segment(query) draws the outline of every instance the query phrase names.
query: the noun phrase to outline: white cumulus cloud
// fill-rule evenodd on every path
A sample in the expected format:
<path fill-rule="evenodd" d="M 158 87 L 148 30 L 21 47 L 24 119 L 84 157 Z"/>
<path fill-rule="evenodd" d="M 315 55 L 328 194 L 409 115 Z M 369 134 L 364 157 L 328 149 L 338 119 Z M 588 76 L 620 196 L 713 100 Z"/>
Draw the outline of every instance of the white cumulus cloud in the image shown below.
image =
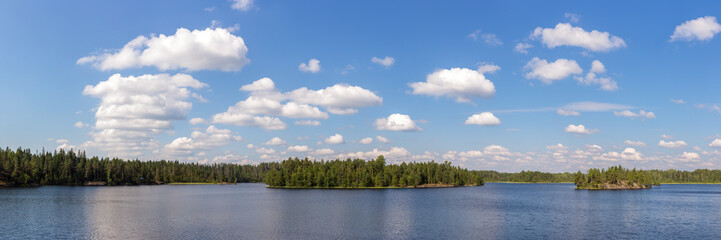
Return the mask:
<path fill-rule="evenodd" d="M 266 145 L 281 145 L 286 144 L 286 141 L 278 137 L 274 137 L 264 143 Z"/>
<path fill-rule="evenodd" d="M 149 37 L 140 36 L 129 42 L 121 50 L 108 50 L 106 53 L 84 57 L 77 60 L 77 64 L 89 64 L 101 70 L 115 70 L 153 66 L 162 71 L 180 69 L 185 69 L 189 71 L 206 70 L 240 71 L 249 61 L 246 55 L 248 50 L 243 39 L 239 36 L 234 35 L 227 29 L 220 28 L 200 30 L 190 30 L 183 28 L 179 28 L 174 35 L 153 34 Z"/>
<path fill-rule="evenodd" d="M 687 144 L 686 142 L 681 140 L 675 141 L 668 141 L 660 140 L 658 144 L 658 146 L 666 148 L 682 148 L 687 146 Z"/>
<path fill-rule="evenodd" d="M 575 60 L 561 59 L 549 63 L 547 60 L 534 57 L 524 67 L 528 72 L 524 75 L 528 79 L 537 79 L 547 84 L 550 84 L 554 81 L 561 80 L 573 75 L 581 74 L 583 71 Z"/>
<path fill-rule="evenodd" d="M 597 132 L 599 131 L 596 129 L 589 129 L 584 126 L 585 125 L 578 124 L 580 125 L 569 124 L 565 129 L 566 132 L 568 133 L 587 134 L 591 134 Z"/>
<path fill-rule="evenodd" d="M 234 141 L 241 141 L 242 137 L 235 135 L 228 129 L 219 129 L 212 125 L 204 131 L 193 131 L 190 137 L 183 137 L 177 138 L 170 143 L 165 145 L 163 148 L 163 152 L 164 156 L 176 157 L 192 155 L 196 152 L 206 150 L 212 150 L 213 148 L 226 145 Z"/>
<path fill-rule="evenodd" d="M 409 115 L 396 113 L 392 114 L 386 118 L 380 118 L 376 120 L 375 125 L 377 130 L 400 131 L 421 131 L 422 129 L 416 125 L 416 123 L 411 119 Z"/>
<path fill-rule="evenodd" d="M 244 91 L 249 91 L 250 95 L 246 100 L 238 102 L 234 106 L 230 106 L 226 112 L 217 114 L 212 117 L 213 122 L 243 126 L 255 126 L 272 130 L 281 130 L 287 127 L 285 123 L 277 117 L 316 119 L 327 119 L 329 114 L 312 105 L 322 106 L 331 113 L 338 114 L 351 114 L 357 112 L 357 108 L 362 107 L 382 104 L 382 99 L 370 91 L 361 87 L 339 84 L 319 90 L 310 90 L 304 87 L 283 94 L 277 90 L 272 80 L 268 78 L 263 78 L 240 88 Z M 297 121 L 297 125 L 320 125 L 319 121 Z"/>
<path fill-rule="evenodd" d="M 263 93 L 272 92 L 276 91 L 276 87 L 274 81 L 269 78 L 265 77 L 248 84 L 241 86 L 240 90 L 242 91 L 253 92 L 259 92 Z"/>
<path fill-rule="evenodd" d="M 465 122 L 466 125 L 500 125 L 501 121 L 490 112 L 482 112 L 484 113 L 476 114 L 469 116 Z"/>
<path fill-rule="evenodd" d="M 313 59 L 315 58 L 308 60 L 308 63 L 301 63 L 298 67 L 299 70 L 305 72 L 317 73 L 318 72 L 321 70 L 320 61 L 317 59 Z"/>
<path fill-rule="evenodd" d="M 288 147 L 287 151 L 290 152 L 308 152 L 312 150 L 306 145 L 294 145 L 289 147 Z"/>
<path fill-rule="evenodd" d="M 268 155 L 270 154 L 274 154 L 277 152 L 273 149 L 266 148 L 260 147 L 262 148 L 257 148 L 256 147 L 255 152 L 259 154 L 264 154 Z"/>
<path fill-rule="evenodd" d="M 598 75 L 604 74 L 606 71 L 605 67 L 599 60 L 593 60 L 591 69 L 584 77 L 578 76 L 574 77 L 580 84 L 587 85 L 598 85 L 602 90 L 609 91 L 614 91 L 618 89 L 617 82 L 609 77 L 599 77 Z"/>
<path fill-rule="evenodd" d="M 361 139 L 359 142 L 362 144 L 371 144 L 373 142 L 373 138 L 369 137 L 368 137 Z"/>
<path fill-rule="evenodd" d="M 366 89 L 357 86 L 353 86 L 345 84 L 338 84 L 319 90 L 311 90 L 303 87 L 284 94 L 285 96 L 291 100 L 299 103 L 315 105 L 325 107 L 330 113 L 343 115 L 352 114 L 357 112 L 357 108 L 370 106 L 381 105 L 383 101 L 383 99 L 372 92 Z"/>
<path fill-rule="evenodd" d="M 691 41 L 695 40 L 706 41 L 711 40 L 717 33 L 721 32 L 721 25 L 717 21 L 716 17 L 712 16 L 706 16 L 695 19 L 687 21 L 677 26 L 674 31 L 670 38 L 670 42 L 677 41 Z"/>
<path fill-rule="evenodd" d="M 89 147 L 94 147 L 106 151 L 112 156 L 125 157 L 137 157 L 144 151 L 156 148 L 158 144 L 154 137 L 165 130 L 172 129 L 172 120 L 184 120 L 192 105 L 188 100 L 194 94 L 191 89 L 201 89 L 207 85 L 185 74 L 170 75 L 166 74 L 134 76 L 123 77 L 119 74 L 114 74 L 108 80 L 101 82 L 94 86 L 89 85 L 84 88 L 83 95 L 99 98 L 101 101 L 95 114 L 96 121 L 94 127 L 95 131 L 90 134 L 93 139 L 85 144 Z"/>
<path fill-rule="evenodd" d="M 425 82 L 415 82 L 408 84 L 413 90 L 412 94 L 418 94 L 434 96 L 444 96 L 453 97 L 458 102 L 470 102 L 470 98 L 477 97 L 481 97 L 485 98 L 492 97 L 495 93 L 495 88 L 493 83 L 489 80 L 480 72 L 465 68 L 452 68 L 450 69 L 443 69 L 427 75 Z"/>
<path fill-rule="evenodd" d="M 695 152 L 683 152 L 680 156 L 679 154 L 680 161 L 685 162 L 694 162 L 699 160 L 700 158 L 699 154 Z"/>
<path fill-rule="evenodd" d="M 574 27 L 568 23 L 559 23 L 553 28 L 545 28 L 537 27 L 530 36 L 531 39 L 540 39 L 545 46 L 552 49 L 553 48 L 561 46 L 572 46 L 581 47 L 593 52 L 605 52 L 627 46 L 621 37 L 614 36 L 607 32 L 602 32 L 595 30 L 588 32 L 579 27 Z"/>
<path fill-rule="evenodd" d="M 324 140 L 325 143 L 330 144 L 339 144 L 344 143 L 344 139 L 342 135 L 340 134 L 336 134 L 334 135 L 329 137 Z"/>
<path fill-rule="evenodd" d="M 377 137 L 376 135 L 376 140 L 377 140 L 382 143 L 388 143 L 391 141 L 386 138 L 382 136 L 378 135 Z"/>
<path fill-rule="evenodd" d="M 721 147 L 721 139 L 715 139 L 707 146 L 712 147 Z"/>
<path fill-rule="evenodd" d="M 636 151 L 636 149 L 632 148 L 625 148 L 623 152 L 621 154 L 621 158 L 624 160 L 633 160 L 637 161 L 642 160 L 644 159 L 642 154 Z"/>

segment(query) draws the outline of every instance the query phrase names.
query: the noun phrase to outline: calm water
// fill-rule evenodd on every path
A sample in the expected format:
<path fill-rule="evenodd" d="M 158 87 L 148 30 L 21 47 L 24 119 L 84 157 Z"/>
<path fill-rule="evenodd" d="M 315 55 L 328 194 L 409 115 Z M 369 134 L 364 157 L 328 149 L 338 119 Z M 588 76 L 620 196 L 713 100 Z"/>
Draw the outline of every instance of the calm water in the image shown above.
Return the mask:
<path fill-rule="evenodd" d="M 52 186 L 22 189 L 0 189 L 0 239 L 50 238 L 55 239 L 251 239 L 384 239 L 539 239 L 653 238 L 657 239 L 680 238 L 703 239 L 721 239 L 721 185 L 665 185 L 649 190 L 625 191 L 578 191 L 570 184 L 512 184 L 490 183 L 485 186 L 442 189 L 334 190 L 292 190 L 268 189 L 262 184 L 137 186 L 129 187 L 66 187 Z"/>

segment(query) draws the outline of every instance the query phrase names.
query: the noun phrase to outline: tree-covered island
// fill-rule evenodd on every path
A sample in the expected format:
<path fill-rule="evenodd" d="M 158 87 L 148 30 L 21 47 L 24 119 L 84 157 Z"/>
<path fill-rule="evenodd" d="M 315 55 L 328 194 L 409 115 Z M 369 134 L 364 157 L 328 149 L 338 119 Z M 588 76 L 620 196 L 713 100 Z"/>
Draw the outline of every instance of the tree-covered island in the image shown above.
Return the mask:
<path fill-rule="evenodd" d="M 369 161 L 354 159 L 323 161 L 315 161 L 295 159 L 290 158 L 280 163 L 278 169 L 272 169 L 266 174 L 265 181 L 270 187 L 287 188 L 385 188 L 446 187 L 469 186 L 479 186 L 484 184 L 483 178 L 480 172 L 467 170 L 457 166 L 453 166 L 447 161 L 443 163 L 429 162 L 390 164 L 386 164 L 385 159 L 382 155 Z"/>
<path fill-rule="evenodd" d="M 574 182 L 578 189 L 601 190 L 643 189 L 650 188 L 653 185 L 658 185 L 658 182 L 646 171 L 641 171 L 634 169 L 630 170 L 626 169 L 619 165 L 620 166 L 613 166 L 606 169 L 602 169 L 592 168 L 587 171 L 587 174 L 584 174 L 579 171 L 574 175 Z"/>

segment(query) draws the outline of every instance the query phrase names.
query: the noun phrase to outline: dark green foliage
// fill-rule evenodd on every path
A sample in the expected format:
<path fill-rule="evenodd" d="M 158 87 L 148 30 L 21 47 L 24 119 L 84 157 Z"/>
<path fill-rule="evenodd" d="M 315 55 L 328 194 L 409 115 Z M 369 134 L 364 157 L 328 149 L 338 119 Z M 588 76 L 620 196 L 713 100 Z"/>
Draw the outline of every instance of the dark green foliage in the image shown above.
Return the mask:
<path fill-rule="evenodd" d="M 483 177 L 486 182 L 511 182 L 534 183 L 552 183 L 573 182 L 573 174 L 569 173 L 548 173 L 536 171 L 522 171 L 518 173 L 503 173 L 495 171 L 490 171 L 484 170 L 480 171 Z"/>
<path fill-rule="evenodd" d="M 572 182 L 577 184 L 587 175 L 580 172 L 574 173 L 547 173 L 535 171 L 522 171 L 518 173 L 505 173 L 494 171 L 488 171 L 484 170 L 480 171 L 483 177 L 486 182 L 510 182 L 549 183 Z M 637 172 L 641 172 L 648 176 L 655 183 L 721 183 L 721 170 L 698 169 L 693 171 L 682 171 L 670 169 L 668 170 L 635 170 Z M 591 173 L 596 180 L 603 170 L 594 169 Z M 623 169 L 626 171 L 633 171 L 633 170 Z"/>
<path fill-rule="evenodd" d="M 66 152 L 62 150 L 55 152 L 32 153 L 29 149 L 24 150 L 19 147 L 15 152 L 7 148 L 0 150 L 0 185 L 25 186 L 52 185 L 81 185 L 91 182 L 104 182 L 108 185 L 131 185 L 169 183 L 196 182 L 207 183 L 260 182 L 264 179 L 266 170 L 277 168 L 277 163 L 263 163 L 256 166 L 251 165 L 223 164 L 202 165 L 195 163 L 181 163 L 177 161 L 141 161 L 137 160 L 127 161 L 115 158 L 111 159 L 94 157 L 88 159 L 83 152 L 77 154 L 72 151 Z"/>
<path fill-rule="evenodd" d="M 661 183 L 721 183 L 721 170 L 698 169 L 693 171 L 681 171 L 673 169 L 667 170 L 645 170 L 652 178 L 657 180 Z"/>
<path fill-rule="evenodd" d="M 386 165 L 383 155 L 374 160 L 366 161 L 359 159 L 354 159 L 323 161 L 312 161 L 308 159 L 289 158 L 280 163 L 276 169 L 272 169 L 266 174 L 265 183 L 272 187 L 325 188 L 351 188 L 374 187 L 413 187 L 428 184 L 434 184 L 460 186 L 470 186 L 483 185 L 483 179 L 479 171 L 471 171 L 457 167 L 453 167 L 449 162 L 439 163 L 432 162 L 414 163 L 403 163 L 399 165 Z"/>
<path fill-rule="evenodd" d="M 648 171 L 636 170 L 635 168 L 631 170 L 626 169 L 619 165 L 610 167 L 607 169 L 602 169 L 592 168 L 587 171 L 587 174 L 583 174 L 579 171 L 574 176 L 574 182 L 578 189 L 605 189 L 610 186 L 625 187 L 629 186 L 644 187 L 650 187 L 650 185 L 659 184 L 651 175 Z"/>

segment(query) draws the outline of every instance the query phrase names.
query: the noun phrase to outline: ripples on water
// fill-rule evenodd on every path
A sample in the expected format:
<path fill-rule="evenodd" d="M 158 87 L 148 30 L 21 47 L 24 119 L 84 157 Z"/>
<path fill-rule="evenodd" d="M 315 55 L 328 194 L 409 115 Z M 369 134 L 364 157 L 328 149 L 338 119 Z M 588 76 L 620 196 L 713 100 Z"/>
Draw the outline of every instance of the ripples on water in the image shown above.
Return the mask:
<path fill-rule="evenodd" d="M 128 187 L 72 187 L 50 186 L 35 188 L 0 188 L 0 239 L 60 238 L 83 239 L 370 239 L 545 239 L 669 238 L 721 239 L 721 185 L 664 185 L 650 190 L 622 191 L 575 191 L 572 184 L 512 184 L 490 183 L 480 187 L 433 189 L 339 190 L 289 190 L 265 188 L 265 184 L 136 186 Z"/>

